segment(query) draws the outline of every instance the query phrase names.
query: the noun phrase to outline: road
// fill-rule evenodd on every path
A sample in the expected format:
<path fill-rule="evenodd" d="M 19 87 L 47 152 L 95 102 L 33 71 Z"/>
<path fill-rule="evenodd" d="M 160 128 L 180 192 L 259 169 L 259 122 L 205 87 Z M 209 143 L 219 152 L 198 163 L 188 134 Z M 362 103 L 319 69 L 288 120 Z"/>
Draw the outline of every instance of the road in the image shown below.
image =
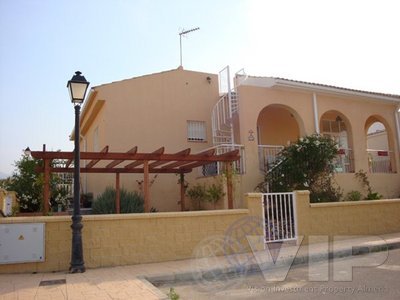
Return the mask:
<path fill-rule="evenodd" d="M 346 266 L 355 265 L 373 260 L 375 254 L 382 259 L 382 253 L 370 254 L 366 255 L 342 258 L 335 260 L 336 267 L 334 268 L 332 259 L 329 263 L 329 274 L 326 274 L 328 281 L 311 281 L 310 279 L 320 277 L 318 270 L 309 271 L 308 265 L 300 265 L 292 267 L 284 281 L 272 282 L 267 282 L 262 274 L 258 273 L 239 278 L 233 278 L 221 281 L 209 282 L 205 288 L 195 282 L 166 285 L 159 288 L 166 294 L 171 286 L 182 299 L 243 299 L 311 299 L 368 299 L 400 299 L 400 248 L 388 252 L 387 260 L 379 266 L 367 267 L 355 267 L 352 272 L 342 271 Z M 334 269 L 338 276 L 347 277 L 352 274 L 351 281 L 335 281 L 333 277 Z"/>

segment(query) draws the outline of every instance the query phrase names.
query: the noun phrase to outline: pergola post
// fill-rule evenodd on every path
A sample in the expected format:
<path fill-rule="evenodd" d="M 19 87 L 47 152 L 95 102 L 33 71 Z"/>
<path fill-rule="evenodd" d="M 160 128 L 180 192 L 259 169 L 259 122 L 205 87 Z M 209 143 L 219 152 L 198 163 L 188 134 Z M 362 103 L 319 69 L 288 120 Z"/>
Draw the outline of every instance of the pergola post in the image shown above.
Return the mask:
<path fill-rule="evenodd" d="M 144 197 L 144 212 L 150 212 L 150 206 L 149 181 L 149 164 L 147 160 L 146 159 L 143 163 L 144 177 L 143 187 Z"/>
<path fill-rule="evenodd" d="M 184 173 L 180 173 L 180 197 L 181 211 L 185 211 L 185 178 Z"/>
<path fill-rule="evenodd" d="M 44 159 L 44 176 L 43 195 L 43 201 L 44 201 L 43 205 L 44 211 L 43 210 L 44 215 L 47 215 L 49 211 L 50 191 L 50 172 L 51 160 L 47 159 Z"/>
<path fill-rule="evenodd" d="M 228 207 L 228 209 L 233 209 L 233 192 L 232 173 L 232 162 L 227 162 L 226 165 L 227 186 Z"/>
<path fill-rule="evenodd" d="M 116 173 L 116 200 L 115 198 L 116 204 L 116 213 L 119 214 L 120 212 L 120 173 Z"/>

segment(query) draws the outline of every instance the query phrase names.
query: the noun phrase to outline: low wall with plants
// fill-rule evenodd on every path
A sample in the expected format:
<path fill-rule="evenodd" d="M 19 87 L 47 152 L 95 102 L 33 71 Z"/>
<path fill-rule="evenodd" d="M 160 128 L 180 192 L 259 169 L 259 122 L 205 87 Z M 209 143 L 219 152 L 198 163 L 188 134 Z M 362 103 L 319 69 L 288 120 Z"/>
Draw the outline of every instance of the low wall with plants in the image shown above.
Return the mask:
<path fill-rule="evenodd" d="M 217 235 L 224 235 L 232 224 L 245 217 L 262 215 L 262 206 L 259 198 L 248 196 L 248 209 L 242 209 L 203 211 L 152 213 L 122 214 L 104 215 L 83 215 L 83 228 L 82 232 L 85 267 L 91 268 L 166 261 L 191 258 L 195 247 L 206 238 Z M 71 218 L 67 216 L 42 216 L 38 217 L 13 217 L 0 219 L 0 224 L 25 223 L 45 223 L 45 262 L 12 264 L 0 265 L 0 273 L 39 272 L 64 271 L 68 270 L 71 256 Z"/>
<path fill-rule="evenodd" d="M 306 237 L 304 243 L 307 243 L 307 237 L 313 235 L 328 235 L 331 237 L 341 235 L 376 235 L 400 232 L 400 199 L 353 201 L 334 202 L 324 203 L 310 203 L 309 191 L 298 191 L 296 194 L 297 222 L 298 234 Z"/>

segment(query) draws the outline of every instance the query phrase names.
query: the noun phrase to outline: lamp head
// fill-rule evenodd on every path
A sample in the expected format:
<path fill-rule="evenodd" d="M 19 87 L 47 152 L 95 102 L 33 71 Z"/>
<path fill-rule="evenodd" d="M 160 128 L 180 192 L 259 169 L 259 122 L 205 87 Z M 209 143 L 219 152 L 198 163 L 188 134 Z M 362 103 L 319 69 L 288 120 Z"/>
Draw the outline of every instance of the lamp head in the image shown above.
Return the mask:
<path fill-rule="evenodd" d="M 82 104 L 85 98 L 86 93 L 89 85 L 90 84 L 85 78 L 80 71 L 76 71 L 72 78 L 68 81 L 67 86 L 68 89 L 70 94 L 71 102 L 75 104 Z"/>

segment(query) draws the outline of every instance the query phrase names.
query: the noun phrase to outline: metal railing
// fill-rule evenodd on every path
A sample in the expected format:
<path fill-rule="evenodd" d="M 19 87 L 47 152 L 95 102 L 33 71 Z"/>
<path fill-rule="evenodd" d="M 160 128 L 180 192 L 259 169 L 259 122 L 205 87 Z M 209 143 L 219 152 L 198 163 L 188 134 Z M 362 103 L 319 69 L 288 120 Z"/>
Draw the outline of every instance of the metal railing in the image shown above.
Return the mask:
<path fill-rule="evenodd" d="M 237 112 L 238 107 L 238 103 L 237 94 L 232 91 L 227 94 L 223 95 L 215 105 L 212 111 L 212 127 L 213 143 L 218 144 L 233 143 L 233 133 L 232 114 Z"/>
<path fill-rule="evenodd" d="M 264 217 L 265 231 L 264 233 L 266 242 L 275 242 L 293 240 L 297 240 L 297 227 L 296 206 L 295 195 L 292 191 L 291 193 L 269 193 L 263 194 Z"/>
<path fill-rule="evenodd" d="M 395 171 L 392 167 L 392 160 L 394 160 L 394 153 L 391 151 L 385 150 L 367 149 L 368 157 L 369 172 L 372 173 L 394 173 Z"/>
<path fill-rule="evenodd" d="M 234 136 L 233 123 L 232 118 L 234 114 L 238 112 L 238 95 L 235 89 L 231 89 L 229 65 L 219 72 L 219 90 L 221 97 L 218 101 L 213 108 L 211 117 L 212 121 L 212 129 L 213 143 L 214 145 L 223 144 L 234 144 Z"/>
<path fill-rule="evenodd" d="M 258 145 L 259 163 L 259 169 L 265 173 L 268 172 L 275 163 L 277 160 L 279 154 L 285 146 L 277 145 Z"/>
<path fill-rule="evenodd" d="M 348 149 L 340 148 L 342 149 L 338 149 L 338 153 L 333 162 L 334 164 L 335 172 L 338 173 L 352 173 L 355 171 L 354 166 L 354 160 L 353 153 L 352 149 Z"/>
<path fill-rule="evenodd" d="M 215 154 L 220 155 L 232 151 L 239 150 L 240 156 L 240 160 L 233 162 L 233 169 L 235 173 L 240 174 L 245 174 L 245 151 L 243 145 L 235 144 L 221 144 L 204 150 L 216 149 Z M 200 176 L 212 176 L 219 175 L 224 173 L 224 163 L 220 162 L 213 162 L 215 163 L 208 164 L 204 166 L 199 168 Z"/>

